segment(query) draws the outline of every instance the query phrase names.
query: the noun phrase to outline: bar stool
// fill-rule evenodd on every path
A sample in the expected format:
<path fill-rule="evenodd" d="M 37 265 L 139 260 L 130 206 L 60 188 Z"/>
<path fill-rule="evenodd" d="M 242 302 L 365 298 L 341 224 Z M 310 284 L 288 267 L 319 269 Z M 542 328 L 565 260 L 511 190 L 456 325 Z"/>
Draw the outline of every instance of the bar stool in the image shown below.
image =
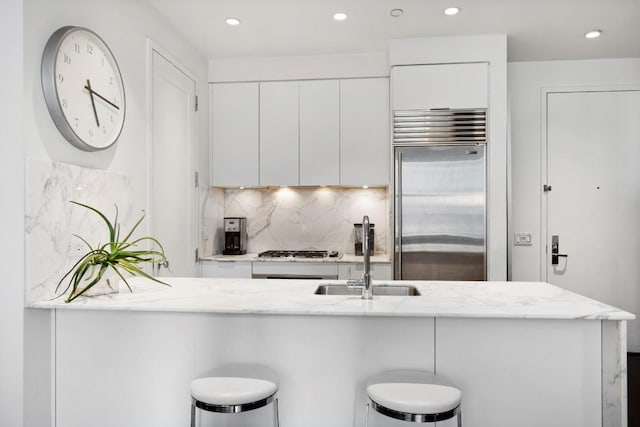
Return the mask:
<path fill-rule="evenodd" d="M 431 382 L 415 382 L 420 380 L 413 377 L 409 382 L 399 381 L 372 382 L 367 388 L 368 401 L 365 425 L 368 426 L 370 407 L 379 413 L 391 418 L 409 422 L 424 423 L 431 423 L 448 420 L 456 416 L 458 427 L 462 426 L 461 400 L 462 394 L 460 390 L 451 386 L 433 383 L 442 381 L 432 374 L 419 372 L 420 376 L 431 376 Z M 412 372 L 415 376 L 415 371 L 398 371 L 410 376 Z"/>
<path fill-rule="evenodd" d="M 277 394 L 279 388 L 277 377 L 272 371 L 265 367 L 253 365 L 228 365 L 212 372 L 210 376 L 195 379 L 190 383 L 191 393 L 191 427 L 196 427 L 196 408 L 211 412 L 231 414 L 245 412 L 261 408 L 273 403 L 274 426 L 279 427 L 278 399 Z"/>

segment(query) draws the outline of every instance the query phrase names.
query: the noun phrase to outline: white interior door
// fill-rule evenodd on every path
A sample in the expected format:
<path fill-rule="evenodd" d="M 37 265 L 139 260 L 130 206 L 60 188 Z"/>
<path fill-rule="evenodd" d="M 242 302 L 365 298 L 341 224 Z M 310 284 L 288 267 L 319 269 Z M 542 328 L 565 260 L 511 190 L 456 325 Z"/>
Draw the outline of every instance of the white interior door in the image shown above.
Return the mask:
<path fill-rule="evenodd" d="M 547 193 L 547 242 L 546 269 L 548 282 L 640 315 L 640 91 L 622 91 L 549 93 L 547 97 L 547 183 L 552 188 Z M 628 351 L 640 351 L 640 329 L 639 320 L 628 322 Z M 559 257 L 557 265 L 552 264 L 552 238 L 558 236 L 558 252 L 568 257 Z"/>
<path fill-rule="evenodd" d="M 162 266 L 159 270 L 159 275 L 168 276 L 186 276 L 193 277 L 197 276 L 195 253 L 197 246 L 197 200 L 195 182 L 196 127 L 195 108 L 196 82 L 176 65 L 154 50 L 152 54 L 152 136 L 151 199 L 150 210 L 151 234 L 163 244 L 168 261 L 168 268 Z"/>

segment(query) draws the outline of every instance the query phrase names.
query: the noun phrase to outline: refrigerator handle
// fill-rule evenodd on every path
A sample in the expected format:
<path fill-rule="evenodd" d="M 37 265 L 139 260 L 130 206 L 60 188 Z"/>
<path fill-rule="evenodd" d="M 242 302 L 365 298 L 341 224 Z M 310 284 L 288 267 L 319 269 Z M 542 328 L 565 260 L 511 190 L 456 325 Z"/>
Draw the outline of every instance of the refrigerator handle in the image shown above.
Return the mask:
<path fill-rule="evenodd" d="M 402 280 L 402 152 L 397 149 L 395 157 L 395 193 L 394 197 L 395 207 L 395 228 L 396 232 L 394 244 L 395 248 L 395 269 L 394 280 Z"/>

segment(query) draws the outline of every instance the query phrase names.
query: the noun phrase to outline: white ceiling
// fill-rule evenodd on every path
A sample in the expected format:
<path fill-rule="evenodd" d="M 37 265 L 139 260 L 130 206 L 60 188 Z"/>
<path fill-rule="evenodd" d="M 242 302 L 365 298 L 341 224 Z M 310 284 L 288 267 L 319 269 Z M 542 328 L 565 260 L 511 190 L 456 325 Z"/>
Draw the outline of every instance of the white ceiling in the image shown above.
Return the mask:
<path fill-rule="evenodd" d="M 464 35 L 508 34 L 508 61 L 603 58 L 640 57 L 640 0 L 148 0 L 188 40 L 208 58 L 286 56 L 386 52 L 388 40 L 395 38 Z M 603 36 L 594 40 L 585 40 L 584 33 L 595 28 L 603 30 Z M 448 6 L 459 6 L 462 10 L 457 16 L 447 17 L 442 12 Z M 348 13 L 347 21 L 338 22 L 333 20 L 333 14 L 339 11 Z M 235 17 L 241 20 L 241 26 L 231 27 L 224 22 L 227 17 Z M 392 8 L 402 8 L 406 12 L 400 18 L 392 18 L 389 13 Z"/>

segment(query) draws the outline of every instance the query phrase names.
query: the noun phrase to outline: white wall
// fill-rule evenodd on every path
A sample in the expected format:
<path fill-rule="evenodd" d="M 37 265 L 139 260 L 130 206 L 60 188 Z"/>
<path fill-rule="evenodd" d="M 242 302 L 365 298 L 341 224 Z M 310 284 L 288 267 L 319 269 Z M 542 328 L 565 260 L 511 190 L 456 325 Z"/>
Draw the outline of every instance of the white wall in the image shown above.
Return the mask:
<path fill-rule="evenodd" d="M 301 56 L 297 57 L 234 58 L 209 59 L 209 82 L 217 82 L 259 81 L 343 78 L 358 77 L 377 77 L 389 75 L 388 59 L 386 53 L 372 53 L 368 54 L 336 55 Z"/>
<path fill-rule="evenodd" d="M 12 133 L 2 140 L 25 141 L 23 144 L 0 144 L 2 162 L 0 186 L 10 182 L 8 197 L 2 187 L 3 208 L 0 212 L 4 224 L 13 224 L 5 229 L 1 246 L 3 265 L 23 265 L 22 251 L 23 233 L 23 145 L 24 157 L 48 160 L 107 170 L 133 176 L 134 210 L 145 209 L 148 195 L 147 132 L 147 37 L 168 52 L 197 78 L 197 90 L 201 100 L 198 122 L 198 166 L 204 182 L 208 182 L 208 121 L 207 62 L 194 47 L 183 41 L 172 27 L 144 0 L 115 0 L 104 2 L 73 0 L 23 0 L 2 0 L 2 34 L 13 43 L 4 49 L 21 66 L 3 67 L 3 73 L 10 73 L 3 81 L 18 81 L 16 85 L 6 85 L 7 89 L 16 91 L 14 103 L 2 102 L 2 117 L 17 127 L 15 131 L 3 124 L 2 131 Z M 101 152 L 87 153 L 74 148 L 59 133 L 50 117 L 43 98 L 40 79 L 40 64 L 43 49 L 50 35 L 64 25 L 75 25 L 87 27 L 97 32 L 111 48 L 119 64 L 125 85 L 127 112 L 123 131 L 117 144 L 112 148 Z M 0 374 L 0 425 L 10 427 L 23 425 L 22 418 L 22 346 L 23 272 L 19 269 L 3 274 L 3 284 L 0 288 L 1 319 L 0 328 L 10 324 L 11 335 L 5 341 L 3 329 L 0 366 L 9 368 L 12 372 Z M 51 320 L 47 312 L 26 310 L 24 323 L 25 405 L 24 425 L 45 426 L 50 420 L 50 360 Z M 5 399 L 4 388 L 10 388 L 15 397 Z M 22 130 L 18 106 L 21 100 L 23 104 Z M 20 350 L 5 352 L 5 342 Z M 24 24 L 24 47 L 20 44 Z M 3 254 L 8 245 L 12 249 L 10 254 Z M 16 416 L 5 423 L 4 416 Z M 17 10 L 3 11 L 9 5 Z M 3 285 L 15 283 L 14 289 Z"/>
<path fill-rule="evenodd" d="M 0 249 L 0 276 L 2 280 L 0 287 L 0 426 L 17 427 L 23 425 L 23 271 L 22 266 L 24 262 L 23 249 L 23 155 L 21 122 L 22 100 L 22 0 L 3 0 L 0 4 L 0 33 L 3 56 L 3 65 L 0 69 L 0 80 L 3 86 L 0 107 L 0 195 L 2 202 L 0 213 L 0 222 L 3 226 Z"/>
<path fill-rule="evenodd" d="M 511 204 L 512 208 L 509 241 L 511 248 L 511 280 L 533 281 L 546 280 L 541 275 L 541 245 L 544 234 L 541 229 L 541 201 L 543 180 L 541 174 L 542 115 L 541 92 L 543 88 L 564 88 L 588 86 L 609 86 L 613 87 L 628 84 L 640 84 L 640 58 L 615 59 L 510 63 L 508 67 L 508 72 L 511 118 L 511 167 L 512 173 Z M 533 232 L 533 246 L 513 246 L 513 232 Z"/>
<path fill-rule="evenodd" d="M 141 202 L 139 208 L 143 208 L 147 185 L 146 145 L 147 115 L 147 70 L 146 39 L 151 38 L 198 78 L 198 90 L 201 97 L 200 128 L 199 140 L 202 150 L 208 150 L 207 91 L 207 63 L 192 46 L 180 40 L 176 33 L 159 14 L 142 0 L 129 1 L 89 2 L 78 0 L 25 0 L 24 16 L 25 28 L 24 55 L 25 149 L 26 156 L 115 171 L 133 176 L 135 183 L 134 193 Z M 127 115 L 122 133 L 115 147 L 104 151 L 89 153 L 81 151 L 70 145 L 57 130 L 50 117 L 43 99 L 40 78 L 40 65 L 43 48 L 50 35 L 58 28 L 66 25 L 85 26 L 97 32 L 111 48 L 119 64 L 123 77 L 127 102 Z M 206 162 L 207 156 L 205 151 L 199 158 Z"/>

